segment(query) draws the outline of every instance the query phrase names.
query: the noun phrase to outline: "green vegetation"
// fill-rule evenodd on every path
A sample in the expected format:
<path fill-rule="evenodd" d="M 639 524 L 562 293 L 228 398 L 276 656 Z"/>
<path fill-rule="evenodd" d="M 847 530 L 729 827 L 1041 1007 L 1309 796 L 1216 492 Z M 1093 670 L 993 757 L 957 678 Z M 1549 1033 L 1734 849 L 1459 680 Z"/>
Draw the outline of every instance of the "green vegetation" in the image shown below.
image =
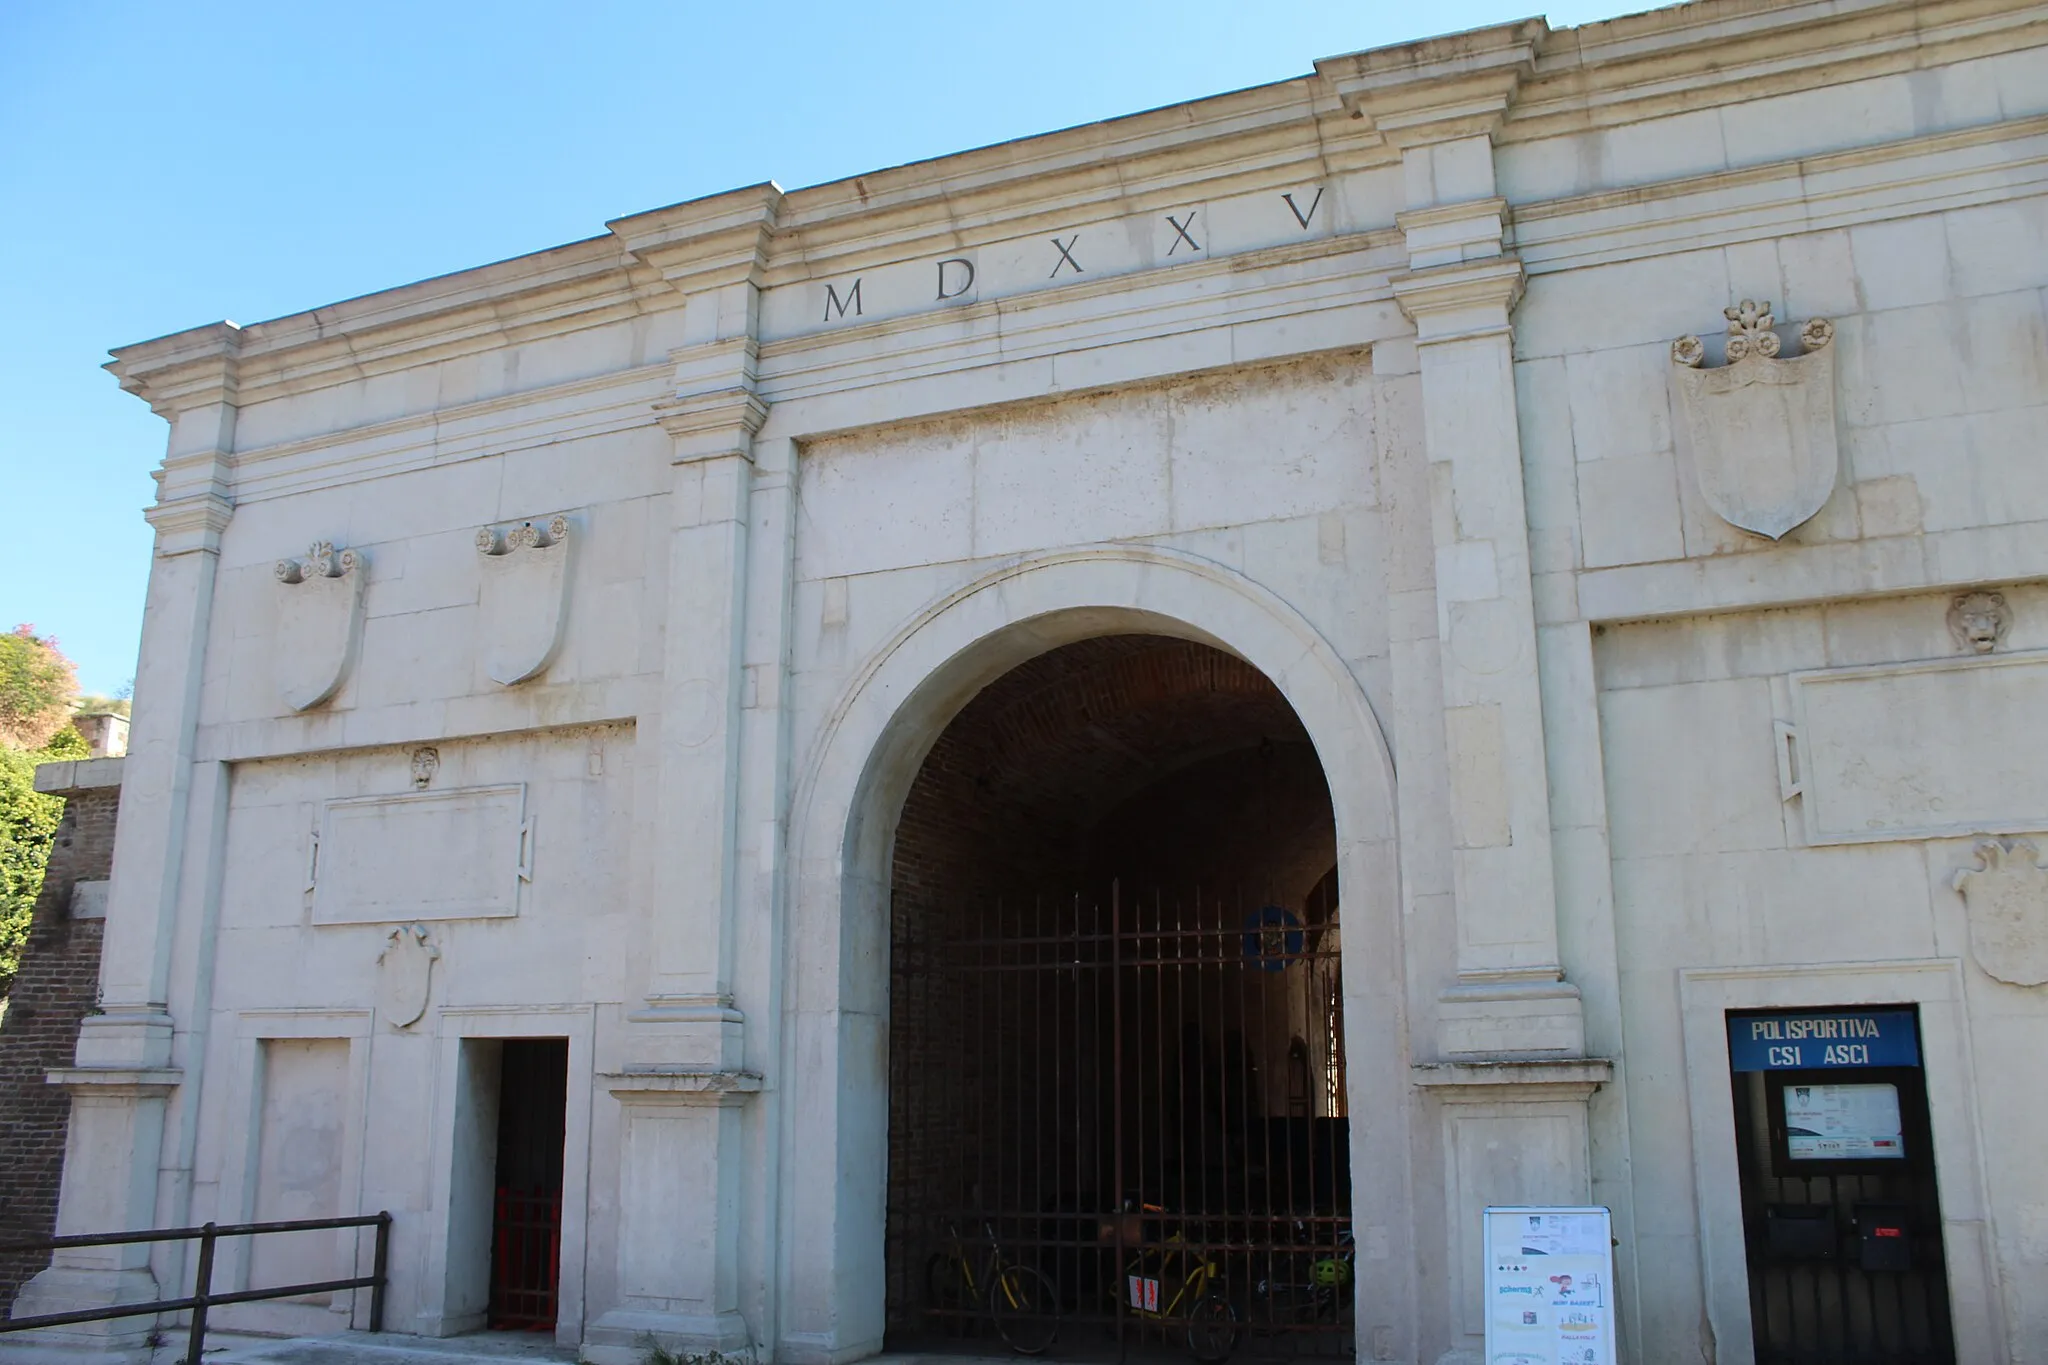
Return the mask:
<path fill-rule="evenodd" d="M 33 791 L 36 764 L 88 756 L 87 744 L 69 724 L 77 691 L 74 665 L 58 650 L 55 640 L 36 636 L 29 625 L 0 636 L 0 997 L 11 988 L 62 810 L 62 800 Z"/>

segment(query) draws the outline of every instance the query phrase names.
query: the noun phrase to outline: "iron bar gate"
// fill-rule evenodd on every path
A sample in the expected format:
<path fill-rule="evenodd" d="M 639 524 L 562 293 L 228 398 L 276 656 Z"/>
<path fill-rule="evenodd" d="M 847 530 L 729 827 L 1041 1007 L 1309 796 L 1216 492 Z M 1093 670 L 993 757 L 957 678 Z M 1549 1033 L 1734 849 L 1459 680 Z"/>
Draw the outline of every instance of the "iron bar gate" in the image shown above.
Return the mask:
<path fill-rule="evenodd" d="M 1291 907 L 1247 897 L 1125 895 L 1115 886 L 1104 899 L 1037 900 L 962 914 L 960 906 L 896 905 L 892 962 L 888 1308 L 892 1344 L 959 1346 L 959 1337 L 986 1336 L 1028 1350 L 1053 1324 L 1014 1332 L 999 1319 L 1056 1314 L 1061 1356 L 1157 1345 L 1200 1355 L 1351 1354 L 1355 1329 L 1339 929 L 1333 890 Z M 1016 1288 L 990 1313 L 1006 1266 L 1020 1267 Z"/>

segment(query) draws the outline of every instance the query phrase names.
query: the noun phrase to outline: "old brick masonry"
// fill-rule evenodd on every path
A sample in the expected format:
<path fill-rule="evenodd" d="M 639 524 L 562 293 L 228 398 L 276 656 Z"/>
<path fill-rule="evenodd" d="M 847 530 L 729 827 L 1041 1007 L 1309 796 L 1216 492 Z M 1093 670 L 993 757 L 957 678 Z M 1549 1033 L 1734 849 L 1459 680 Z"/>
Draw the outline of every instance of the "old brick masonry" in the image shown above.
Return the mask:
<path fill-rule="evenodd" d="M 68 1094 L 45 1081 L 49 1071 L 70 1065 L 80 1023 L 95 1002 L 104 919 L 74 916 L 74 890 L 80 882 L 102 882 L 109 877 L 120 788 L 119 757 L 44 765 L 38 772 L 38 788 L 65 799 L 65 808 L 33 915 L 31 932 L 0 1028 L 0 1242 L 50 1235 L 54 1227 L 69 1108 Z M 0 1252 L 0 1313 L 10 1307 L 19 1285 L 48 1263 L 48 1252 Z M 90 910 L 92 896 L 77 897 L 78 908 Z"/>

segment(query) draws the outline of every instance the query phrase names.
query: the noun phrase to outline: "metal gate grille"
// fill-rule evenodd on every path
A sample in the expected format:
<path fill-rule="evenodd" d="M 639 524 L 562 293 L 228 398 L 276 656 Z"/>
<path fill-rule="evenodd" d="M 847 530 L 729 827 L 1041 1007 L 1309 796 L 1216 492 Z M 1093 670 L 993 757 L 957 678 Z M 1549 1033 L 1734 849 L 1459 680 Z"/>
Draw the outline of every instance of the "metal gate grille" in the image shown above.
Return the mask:
<path fill-rule="evenodd" d="M 501 1050 L 495 1192 L 487 1324 L 496 1330 L 552 1331 L 557 1326 L 567 1084 L 567 1041 L 559 1039 L 517 1039 L 504 1041 Z"/>
<path fill-rule="evenodd" d="M 1037 901 L 967 913 L 958 907 L 897 904 L 892 962 L 888 1310 L 893 1345 L 947 1345 L 1000 1330 L 987 1304 L 992 1265 L 1027 1267 L 1047 1306 L 1003 1304 L 1006 1315 L 1057 1316 L 1061 1355 L 1150 1344 L 1187 1348 L 1192 1317 L 1205 1318 L 1208 1355 L 1224 1335 L 1237 1354 L 1351 1353 L 1354 1313 L 1339 931 L 1333 893 L 1292 909 L 1249 898 L 1129 896 L 1114 888 L 1104 900 Z"/>
<path fill-rule="evenodd" d="M 1775 1156 L 1783 1144 L 1782 1101 L 1772 1103 L 1772 1090 L 1800 1080 L 1840 1080 L 1840 1074 L 1736 1072 L 1734 1100 L 1755 1351 L 1759 1365 L 1951 1365 L 1955 1362 L 1938 1198 L 1923 1078 L 1918 1068 L 1858 1071 L 1855 1079 L 1887 1081 L 1899 1088 L 1908 1159 L 1891 1168 L 1874 1162 L 1822 1164 L 1814 1173 L 1793 1171 Z M 1898 1265 L 1879 1269 L 1864 1266 L 1861 1242 L 1877 1222 L 1902 1235 Z"/>

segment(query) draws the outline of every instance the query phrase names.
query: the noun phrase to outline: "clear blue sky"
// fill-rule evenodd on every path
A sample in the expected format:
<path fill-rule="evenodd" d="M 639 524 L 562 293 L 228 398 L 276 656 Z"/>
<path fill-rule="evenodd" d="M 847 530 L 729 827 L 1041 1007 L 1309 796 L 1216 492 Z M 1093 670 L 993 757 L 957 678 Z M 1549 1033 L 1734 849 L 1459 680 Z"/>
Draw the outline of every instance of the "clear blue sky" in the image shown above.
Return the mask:
<path fill-rule="evenodd" d="M 288 3 L 78 3 L 74 0 L 0 0 L 0 509 L 0 630 L 24 621 L 59 637 L 89 691 L 112 691 L 133 677 L 151 541 L 141 513 L 167 429 L 100 369 L 107 349 L 224 318 L 249 323 L 598 234 L 607 219 L 768 178 L 788 188 L 1302 74 L 1316 58 L 1544 12 L 1560 27 L 1654 6 L 1640 0 L 1441 0 L 1437 3 L 1228 3 L 1224 0 L 1123 0 L 1119 3 L 726 3 Z"/>

